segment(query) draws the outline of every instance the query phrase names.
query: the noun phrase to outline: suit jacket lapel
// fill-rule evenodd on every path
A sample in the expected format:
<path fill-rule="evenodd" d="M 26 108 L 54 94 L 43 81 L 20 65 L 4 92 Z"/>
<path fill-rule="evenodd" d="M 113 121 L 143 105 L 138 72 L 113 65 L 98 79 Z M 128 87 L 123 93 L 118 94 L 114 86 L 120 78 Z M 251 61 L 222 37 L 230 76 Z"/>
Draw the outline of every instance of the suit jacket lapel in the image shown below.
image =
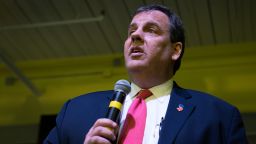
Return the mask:
<path fill-rule="evenodd" d="M 172 91 L 170 100 L 168 106 L 166 115 L 164 120 L 162 123 L 162 128 L 160 132 L 159 140 L 158 144 L 160 144 L 173 143 L 177 135 L 184 124 L 192 112 L 195 107 L 189 100 L 191 97 L 187 92 L 186 94 L 185 90 L 177 86 L 178 85 L 174 82 L 173 90 Z M 179 110 L 177 109 L 178 107 L 179 109 Z M 180 108 L 179 106 L 180 104 Z"/>

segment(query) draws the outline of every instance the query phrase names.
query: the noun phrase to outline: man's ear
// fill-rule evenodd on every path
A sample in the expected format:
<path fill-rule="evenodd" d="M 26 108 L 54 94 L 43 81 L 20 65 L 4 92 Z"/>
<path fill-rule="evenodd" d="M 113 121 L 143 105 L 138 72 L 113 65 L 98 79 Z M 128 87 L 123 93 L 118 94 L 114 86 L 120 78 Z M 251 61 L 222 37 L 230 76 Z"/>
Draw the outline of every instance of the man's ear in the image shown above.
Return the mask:
<path fill-rule="evenodd" d="M 176 61 L 180 56 L 182 51 L 182 43 L 180 42 L 174 42 L 176 43 L 172 44 L 173 51 L 172 56 L 172 60 Z"/>

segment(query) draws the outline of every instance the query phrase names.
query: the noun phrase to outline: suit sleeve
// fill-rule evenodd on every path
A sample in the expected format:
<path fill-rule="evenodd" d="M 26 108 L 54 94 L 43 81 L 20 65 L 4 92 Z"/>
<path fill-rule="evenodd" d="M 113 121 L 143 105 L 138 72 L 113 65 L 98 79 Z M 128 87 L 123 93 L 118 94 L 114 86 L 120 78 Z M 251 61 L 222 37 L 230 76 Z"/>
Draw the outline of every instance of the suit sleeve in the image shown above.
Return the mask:
<path fill-rule="evenodd" d="M 239 113 L 238 109 L 234 109 L 231 124 L 230 122 L 230 127 L 228 139 L 228 144 L 248 144 L 248 143 L 245 130 L 241 115 L 240 116 L 240 111 Z"/>
<path fill-rule="evenodd" d="M 64 138 L 64 136 L 62 130 L 62 123 L 65 116 L 65 113 L 67 108 L 70 101 L 69 99 L 69 101 L 65 103 L 61 110 L 56 119 L 56 125 L 50 132 L 44 141 L 43 144 L 60 144 L 63 142 L 61 142 Z"/>

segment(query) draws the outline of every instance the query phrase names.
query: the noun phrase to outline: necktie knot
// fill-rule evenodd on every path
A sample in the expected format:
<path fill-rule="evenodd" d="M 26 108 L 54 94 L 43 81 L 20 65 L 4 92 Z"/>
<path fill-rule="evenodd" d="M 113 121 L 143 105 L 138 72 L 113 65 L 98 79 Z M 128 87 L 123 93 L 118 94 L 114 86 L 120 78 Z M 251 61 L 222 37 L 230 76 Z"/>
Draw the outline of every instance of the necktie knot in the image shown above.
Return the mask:
<path fill-rule="evenodd" d="M 137 98 L 145 99 L 153 94 L 152 93 L 151 91 L 147 89 L 142 89 L 144 90 L 140 90 L 137 95 Z"/>

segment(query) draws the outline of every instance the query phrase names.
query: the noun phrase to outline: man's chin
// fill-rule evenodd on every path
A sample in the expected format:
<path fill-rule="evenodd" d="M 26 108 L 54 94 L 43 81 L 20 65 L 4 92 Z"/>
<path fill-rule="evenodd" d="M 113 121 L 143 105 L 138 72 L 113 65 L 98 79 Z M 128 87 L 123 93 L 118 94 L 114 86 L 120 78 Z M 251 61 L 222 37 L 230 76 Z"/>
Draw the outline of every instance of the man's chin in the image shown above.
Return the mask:
<path fill-rule="evenodd" d="M 140 71 L 144 69 L 145 69 L 146 65 L 145 67 L 145 64 L 141 63 L 129 63 L 127 64 L 126 65 L 126 69 L 129 71 Z"/>

